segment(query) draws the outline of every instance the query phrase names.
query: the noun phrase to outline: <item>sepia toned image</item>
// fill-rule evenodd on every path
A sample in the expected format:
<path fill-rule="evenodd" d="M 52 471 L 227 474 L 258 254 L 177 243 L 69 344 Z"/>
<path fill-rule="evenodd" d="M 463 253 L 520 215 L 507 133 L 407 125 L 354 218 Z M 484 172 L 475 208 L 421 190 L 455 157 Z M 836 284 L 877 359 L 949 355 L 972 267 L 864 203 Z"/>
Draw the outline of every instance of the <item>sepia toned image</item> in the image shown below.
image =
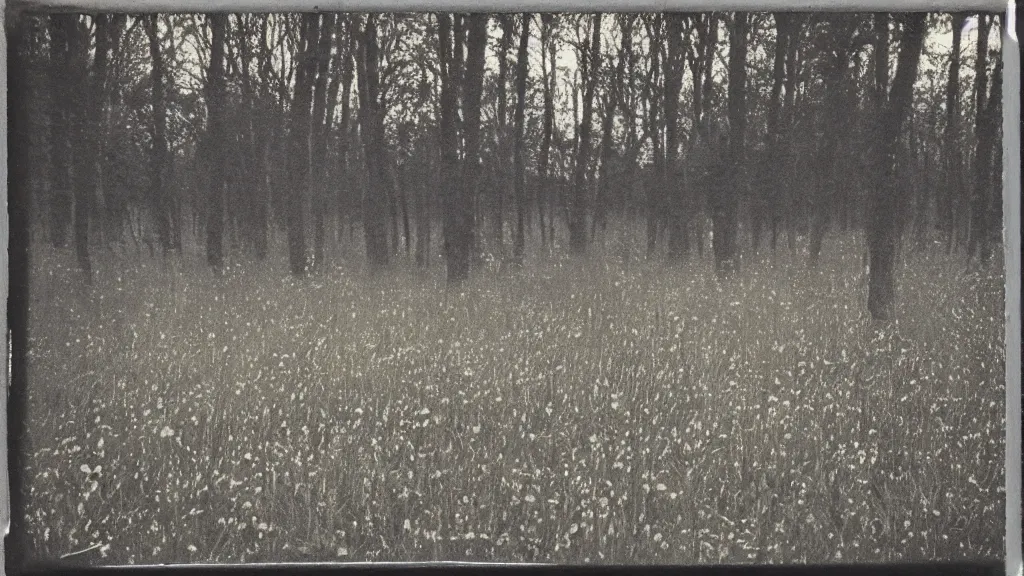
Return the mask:
<path fill-rule="evenodd" d="M 1002 94 L 1002 15 L 986 13 L 801 13 L 793 12 L 144 14 L 7 13 L 11 197 L 12 269 L 24 258 L 27 325 L 19 453 L 22 502 L 14 508 L 25 560 L 88 565 L 284 562 L 437 561 L 651 564 L 1003 561 L 1006 526 Z"/>

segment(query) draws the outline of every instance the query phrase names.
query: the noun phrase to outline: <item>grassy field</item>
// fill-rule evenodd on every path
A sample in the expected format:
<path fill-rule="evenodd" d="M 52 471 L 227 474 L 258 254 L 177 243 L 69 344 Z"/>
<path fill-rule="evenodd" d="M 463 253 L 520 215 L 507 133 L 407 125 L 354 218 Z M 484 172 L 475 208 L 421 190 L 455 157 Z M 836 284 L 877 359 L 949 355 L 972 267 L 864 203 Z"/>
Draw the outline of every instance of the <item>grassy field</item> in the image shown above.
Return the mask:
<path fill-rule="evenodd" d="M 208 274 L 198 257 L 167 261 L 96 255 L 97 280 L 89 290 L 81 286 L 71 256 L 40 248 L 34 252 L 30 364 L 30 525 L 37 557 L 95 564 L 347 560 L 470 560 L 628 563 L 804 562 L 1003 558 L 1003 279 L 998 273 L 963 275 L 963 262 L 935 252 L 914 255 L 899 271 L 898 326 L 879 333 L 867 318 L 860 240 L 831 238 L 818 271 L 784 257 L 747 263 L 739 279 L 719 286 L 708 263 L 679 266 L 538 260 L 522 271 L 480 270 L 459 294 L 444 290 L 441 265 L 428 274 L 399 264 L 379 278 L 339 269 L 299 282 L 280 269 L 233 268 L 221 279 Z"/>

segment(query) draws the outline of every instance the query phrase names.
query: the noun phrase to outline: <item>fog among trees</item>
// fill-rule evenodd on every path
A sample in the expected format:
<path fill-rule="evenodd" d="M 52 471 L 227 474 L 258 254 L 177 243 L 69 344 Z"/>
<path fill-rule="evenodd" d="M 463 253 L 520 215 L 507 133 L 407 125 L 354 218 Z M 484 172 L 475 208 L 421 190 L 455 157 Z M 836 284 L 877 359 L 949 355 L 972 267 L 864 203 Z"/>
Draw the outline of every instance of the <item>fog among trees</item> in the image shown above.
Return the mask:
<path fill-rule="evenodd" d="M 291 275 L 303 276 L 331 266 L 339 244 L 362 243 L 367 265 L 378 269 L 405 258 L 425 267 L 444 266 L 450 283 L 462 282 L 487 257 L 509 266 L 523 266 L 527 242 L 531 253 L 605 253 L 677 263 L 707 256 L 724 278 L 757 254 L 800 251 L 808 266 L 816 266 L 823 246 L 836 231 L 864 230 L 873 316 L 886 319 L 896 296 L 893 274 L 899 253 L 937 246 L 983 265 L 999 250 L 1001 222 L 999 15 L 666 13 L 662 14 L 431 14 L 57 15 L 26 19 L 18 52 L 25 65 L 30 137 L 33 237 L 57 247 L 73 246 L 87 282 L 92 252 L 134 246 L 154 254 L 203 249 L 211 269 L 286 255 Z M 619 230 L 646 229 L 643 242 Z"/>

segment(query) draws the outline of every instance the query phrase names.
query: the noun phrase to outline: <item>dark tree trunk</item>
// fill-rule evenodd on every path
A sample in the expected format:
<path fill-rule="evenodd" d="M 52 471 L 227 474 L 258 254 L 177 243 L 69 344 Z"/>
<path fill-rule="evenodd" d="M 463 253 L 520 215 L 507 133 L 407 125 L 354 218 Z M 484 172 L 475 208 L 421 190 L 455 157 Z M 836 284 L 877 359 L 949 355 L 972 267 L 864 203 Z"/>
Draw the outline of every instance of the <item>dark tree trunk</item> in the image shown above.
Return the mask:
<path fill-rule="evenodd" d="M 593 104 L 600 62 L 600 36 L 601 14 L 599 13 L 593 16 L 593 27 L 590 47 L 586 54 L 587 62 L 585 69 L 585 84 L 578 136 L 578 149 L 575 167 L 572 192 L 569 198 L 568 209 L 569 249 L 571 253 L 578 256 L 585 253 L 587 244 L 587 229 L 586 225 L 587 207 L 587 174 L 589 167 L 592 146 L 591 137 L 591 130 L 593 111 Z"/>
<path fill-rule="evenodd" d="M 386 174 L 388 178 L 388 188 L 393 194 L 395 202 L 393 210 L 400 211 L 402 231 L 402 236 L 403 244 L 406 256 L 410 255 L 411 247 L 411 230 L 406 190 L 399 183 L 395 175 L 396 165 L 394 160 L 389 152 L 385 149 L 386 167 Z M 396 240 L 394 251 L 397 253 L 398 249 Z M 395 228 L 397 231 L 398 223 L 396 220 Z M 384 115 L 383 110 L 380 114 Z"/>
<path fill-rule="evenodd" d="M 524 228 L 526 209 L 524 142 L 524 133 L 527 77 L 528 73 L 528 59 L 529 25 L 533 15 L 524 12 L 521 17 L 521 31 L 516 64 L 516 104 L 514 114 L 514 176 L 516 211 L 516 228 L 513 249 L 513 263 L 520 266 L 523 261 L 525 242 L 525 232 Z"/>
<path fill-rule="evenodd" d="M 346 55 L 346 46 L 347 38 L 344 27 L 345 21 L 345 15 L 335 15 L 334 24 L 334 31 L 333 54 L 330 59 L 329 68 L 329 83 L 327 89 L 327 99 L 324 120 L 324 165 L 322 171 L 322 199 L 319 208 L 323 213 L 324 227 L 328 226 L 330 222 L 341 222 L 336 218 L 338 211 L 339 195 L 336 183 L 331 180 L 332 175 L 335 181 L 340 179 L 341 173 L 328 164 L 326 151 L 334 144 L 333 134 L 343 135 L 344 127 L 336 131 L 333 121 L 341 87 L 343 60 Z M 337 227 L 331 227 L 336 242 L 338 233 Z"/>
<path fill-rule="evenodd" d="M 747 37 L 749 24 L 747 12 L 736 12 L 730 27 L 728 97 L 729 141 L 727 159 L 728 173 L 718 175 L 714 197 L 712 218 L 713 230 L 713 247 L 716 271 L 722 278 L 739 271 L 738 236 L 738 190 L 745 185 L 744 166 L 744 157 L 746 122 L 746 107 L 745 96 Z"/>
<path fill-rule="evenodd" d="M 459 151 L 456 121 L 457 109 L 457 78 L 459 74 L 455 68 L 460 64 L 454 57 L 454 50 L 452 28 L 452 16 L 445 14 L 438 14 L 438 53 L 440 65 L 441 79 L 439 144 L 440 142 L 440 183 L 442 191 L 444 249 L 449 282 L 457 282 L 452 274 L 464 267 L 468 275 L 468 261 L 464 264 L 459 261 L 463 258 L 469 259 L 465 249 L 460 249 L 459 243 L 463 242 L 461 225 L 462 211 L 467 209 L 463 204 L 462 196 L 458 181 Z"/>
<path fill-rule="evenodd" d="M 208 200 L 206 232 L 206 248 L 207 262 L 215 272 L 221 272 L 223 268 L 223 226 L 225 180 L 224 161 L 226 138 L 224 117 L 225 111 L 225 89 L 224 56 L 227 16 L 223 14 L 213 14 L 209 16 L 212 30 L 211 52 L 208 73 L 208 92 L 207 101 L 209 125 L 206 136 L 208 144 L 209 180 L 210 188 Z"/>
<path fill-rule="evenodd" d="M 644 89 L 647 93 L 648 107 L 647 129 L 651 140 L 653 157 L 652 167 L 653 172 L 646 187 L 646 206 L 647 210 L 646 235 L 647 245 L 646 254 L 648 259 L 653 258 L 656 252 L 664 203 L 664 184 L 662 180 L 664 167 L 664 162 L 659 115 L 659 108 L 657 89 L 660 64 L 660 50 L 652 50 L 650 56 L 650 73 Z M 661 45 L 661 23 L 662 15 L 653 15 L 647 27 L 648 35 L 651 39 L 652 45 L 657 46 Z"/>
<path fill-rule="evenodd" d="M 89 42 L 88 31 L 84 24 L 78 27 L 76 46 L 68 51 L 77 54 L 85 99 L 77 110 L 77 127 L 78 141 L 76 153 L 76 163 L 75 218 L 74 231 L 77 261 L 87 283 L 91 283 L 92 271 L 89 250 L 89 224 L 92 200 L 96 193 L 98 177 L 98 154 L 103 117 L 104 90 L 108 64 L 110 15 L 96 15 L 96 42 L 93 65 L 91 71 L 88 65 Z"/>
<path fill-rule="evenodd" d="M 946 115 L 946 124 L 943 136 L 943 159 L 944 185 L 941 191 L 940 204 L 941 219 L 947 254 L 952 252 L 956 229 L 956 215 L 960 198 L 965 188 L 963 178 L 963 162 L 960 146 L 960 70 L 962 29 L 967 16 L 962 13 L 952 14 L 952 46 L 945 97 Z"/>
<path fill-rule="evenodd" d="M 166 102 L 164 80 L 165 70 L 158 29 L 158 15 L 148 15 L 146 19 L 146 29 L 149 41 L 149 50 L 152 64 L 151 71 L 152 140 L 150 164 L 150 193 L 153 219 L 156 223 L 160 245 L 165 252 L 171 249 L 172 244 L 169 217 L 169 209 L 163 182 L 167 163 L 168 147 L 166 136 Z"/>
<path fill-rule="evenodd" d="M 271 53 L 268 43 L 268 15 L 260 15 L 258 72 L 261 84 L 260 110 L 264 112 L 258 122 L 254 121 L 252 130 L 253 138 L 251 153 L 252 157 L 255 199 L 253 203 L 253 230 L 254 242 L 257 259 L 261 261 L 268 257 L 269 211 L 271 188 L 271 171 L 268 165 L 271 146 L 271 121 L 270 116 L 275 107 L 270 104 L 271 76 Z"/>
<path fill-rule="evenodd" d="M 241 130 L 244 146 L 244 172 L 242 176 L 245 189 L 251 197 L 246 210 L 249 239 L 254 249 L 257 260 L 262 262 L 266 257 L 267 247 L 265 211 L 266 200 L 265 193 L 265 165 L 260 150 L 265 145 L 266 131 L 261 128 L 266 119 L 256 117 L 255 91 L 250 68 L 253 49 L 249 42 L 256 32 L 254 25 L 255 16 L 236 16 L 241 67 L 243 105 L 247 117 Z"/>
<path fill-rule="evenodd" d="M 781 120 L 782 92 L 785 76 L 785 68 L 786 56 L 789 48 L 792 17 L 786 13 L 775 13 L 776 33 L 776 42 L 774 48 L 773 71 L 773 79 L 768 109 L 767 128 L 768 157 L 771 168 L 766 182 L 767 194 L 763 195 L 763 200 L 767 206 L 762 205 L 770 215 L 770 250 L 775 254 L 781 218 L 783 213 L 782 198 L 786 187 L 785 154 L 781 149 L 789 143 L 782 138 Z M 755 254 L 758 248 L 759 233 L 755 233 Z"/>
<path fill-rule="evenodd" d="M 701 48 L 703 52 L 701 56 L 702 65 L 701 69 L 700 96 L 701 106 L 697 107 L 695 101 L 695 109 L 699 109 L 699 116 L 697 120 L 697 134 L 710 146 L 710 114 L 705 113 L 710 109 L 713 91 L 712 74 L 712 67 L 718 44 L 718 16 L 712 12 L 706 16 L 706 31 Z M 704 229 L 704 220 L 702 215 L 695 219 L 694 228 L 698 257 L 703 259 L 705 238 Z"/>
<path fill-rule="evenodd" d="M 848 113 L 845 109 L 845 85 L 846 73 L 849 66 L 850 48 L 849 44 L 855 22 L 854 15 L 833 15 L 830 24 L 830 31 L 833 37 L 834 47 L 831 53 L 825 79 L 825 116 L 823 134 L 817 157 L 817 169 L 812 196 L 808 263 L 811 268 L 818 266 L 824 238 L 832 221 L 832 214 L 836 200 L 836 159 L 840 134 L 847 130 Z M 887 44 L 888 38 L 887 29 L 883 29 L 883 35 Z M 888 79 L 888 70 L 886 66 L 883 76 Z"/>
<path fill-rule="evenodd" d="M 368 179 L 363 204 L 363 223 L 368 263 L 374 269 L 380 269 L 388 264 L 388 246 L 386 228 L 386 218 L 388 207 L 387 175 L 386 170 L 383 137 L 383 116 L 380 110 L 377 27 L 375 14 L 367 14 L 360 49 L 361 56 L 359 81 L 360 103 L 360 131 L 362 139 Z"/>
<path fill-rule="evenodd" d="M 968 240 L 968 263 L 972 262 L 979 252 L 981 238 L 985 236 L 984 224 L 985 200 L 988 169 L 987 165 L 990 160 L 989 146 L 986 140 L 985 128 L 987 124 L 986 113 L 986 99 L 988 87 L 987 71 L 988 51 L 988 39 L 990 27 L 989 17 L 983 13 L 978 15 L 978 37 L 975 64 L 975 135 L 976 141 L 974 165 L 974 184 L 970 199 L 970 228 Z"/>
<path fill-rule="evenodd" d="M 683 41 L 683 15 L 676 13 L 668 13 L 664 16 L 667 39 L 667 56 L 664 62 L 664 114 L 666 139 L 664 174 L 664 182 L 668 205 L 667 216 L 669 226 L 668 255 L 670 260 L 677 262 L 682 260 L 687 250 L 686 228 L 684 220 L 685 187 L 678 177 L 679 127 L 678 123 L 679 95 L 681 91 L 685 49 Z"/>
<path fill-rule="evenodd" d="M 613 139 L 614 123 L 616 113 L 621 106 L 626 117 L 627 133 L 635 128 L 631 123 L 633 119 L 623 104 L 623 86 L 626 62 L 632 52 L 631 21 L 632 15 L 620 16 L 621 43 L 614 73 L 606 97 L 605 112 L 602 125 L 601 153 L 597 195 L 595 206 L 594 220 L 592 229 L 595 235 L 598 231 L 603 235 L 607 226 L 607 215 L 612 206 L 611 166 L 615 153 L 615 143 Z"/>
<path fill-rule="evenodd" d="M 461 182 L 454 182 L 454 196 L 445 215 L 449 219 L 447 229 L 447 276 L 449 284 L 459 284 L 468 278 L 472 247 L 474 243 L 473 205 L 472 201 L 480 175 L 480 125 L 481 103 L 486 38 L 487 16 L 482 14 L 473 14 L 466 17 L 467 46 L 462 88 L 462 132 L 465 153 L 461 167 Z M 461 51 L 456 33 L 455 51 L 456 55 Z M 460 58 L 455 58 L 455 69 L 460 70 Z"/>
<path fill-rule="evenodd" d="M 542 141 L 538 161 L 538 177 L 537 192 L 538 214 L 542 245 L 547 246 L 552 239 L 547 237 L 545 222 L 544 207 L 551 193 L 549 184 L 550 152 L 553 133 L 554 115 L 554 90 L 555 62 L 553 57 L 548 57 L 549 53 L 554 55 L 554 44 L 551 40 L 551 31 L 554 21 L 555 15 L 550 13 L 544 13 L 540 15 L 542 21 L 541 40 L 542 66 L 544 87 L 543 94 L 544 103 L 543 116 Z M 548 213 L 547 218 L 552 221 L 554 216 L 553 211 Z"/>
<path fill-rule="evenodd" d="M 431 257 L 432 222 L 434 216 L 434 204 L 432 192 L 437 186 L 434 156 L 432 151 L 427 158 L 420 161 L 416 166 L 425 174 L 432 175 L 414 184 L 416 208 L 417 213 L 416 222 L 416 241 L 415 260 L 417 265 L 422 267 L 430 265 Z M 438 143 L 435 130 L 431 130 L 421 137 L 426 141 L 425 145 L 435 151 Z M 421 81 L 425 92 L 429 90 L 429 86 L 426 86 L 425 73 Z"/>
<path fill-rule="evenodd" d="M 497 54 L 499 71 L 497 83 L 496 124 L 496 143 L 495 158 L 496 184 L 493 188 L 493 196 L 491 206 L 491 235 L 492 249 L 499 257 L 504 251 L 503 219 L 506 191 L 509 181 L 507 171 L 507 145 L 508 141 L 507 126 L 507 110 L 508 104 L 507 89 L 509 70 L 509 62 L 508 53 L 512 45 L 514 33 L 512 16 L 508 14 L 498 14 L 496 18 L 502 33 Z"/>
<path fill-rule="evenodd" d="M 1002 75 L 1002 59 L 998 58 L 994 67 L 992 80 L 986 108 L 986 127 L 982 133 L 985 137 L 988 150 L 987 164 L 980 166 L 979 170 L 984 169 L 986 173 L 979 181 L 979 186 L 983 185 L 984 203 L 984 236 L 979 237 L 980 247 L 980 260 L 982 264 L 989 264 L 993 250 L 1001 241 L 1002 193 L 1001 187 L 1002 150 L 1000 134 Z"/>
<path fill-rule="evenodd" d="M 317 62 L 317 46 L 319 35 L 319 14 L 305 14 L 302 16 L 295 84 L 295 92 L 291 108 L 288 155 L 289 192 L 286 207 L 289 267 L 293 276 L 304 276 L 308 265 L 305 223 L 306 200 L 310 193 L 311 175 L 310 152 L 312 118 L 310 113 Z"/>
<path fill-rule="evenodd" d="M 975 134 L 976 139 L 975 160 L 973 165 L 974 175 L 974 186 L 971 196 L 971 222 L 968 249 L 969 262 L 977 258 L 984 263 L 990 256 L 990 247 L 985 248 L 991 235 L 989 218 L 990 206 L 990 198 L 991 168 L 995 138 L 994 130 L 998 129 L 998 120 L 991 117 L 995 110 L 990 104 L 990 100 L 998 98 L 994 76 L 990 92 L 987 71 L 989 50 L 988 38 L 992 21 L 990 16 L 979 14 L 978 37 L 976 59 L 975 82 L 976 107 L 975 112 Z"/>
<path fill-rule="evenodd" d="M 896 157 L 899 135 L 910 110 L 914 82 L 916 78 L 926 26 L 926 15 L 922 13 L 907 14 L 899 50 L 896 74 L 887 100 L 878 119 L 875 155 L 877 159 L 875 174 L 876 182 L 872 190 L 867 234 L 870 262 L 868 308 L 875 321 L 888 321 L 893 316 L 895 299 L 895 262 L 899 241 L 899 227 L 898 216 L 899 192 L 896 174 Z"/>
<path fill-rule="evenodd" d="M 313 265 L 314 269 L 322 269 L 324 261 L 325 231 L 325 208 L 329 203 L 327 197 L 327 144 L 330 119 L 328 108 L 333 109 L 333 99 L 328 105 L 328 74 L 331 57 L 332 36 L 335 30 L 333 13 L 323 13 L 321 17 L 319 40 L 315 54 L 316 79 L 314 84 L 313 107 L 313 135 L 311 149 L 312 176 L 311 213 L 313 218 L 314 240 Z M 331 82 L 335 96 L 337 92 L 337 83 L 332 77 Z"/>
<path fill-rule="evenodd" d="M 344 27 L 346 38 L 346 50 L 342 57 L 341 79 L 342 87 L 340 127 L 338 133 L 339 178 L 338 183 L 336 214 L 339 242 L 343 236 L 340 230 L 345 219 L 345 208 L 349 208 L 350 216 L 355 202 L 351 201 L 353 187 L 350 183 L 353 178 L 350 172 L 349 159 L 350 127 L 351 105 L 351 90 L 354 73 L 354 67 L 353 60 L 356 49 L 356 35 L 352 15 L 344 16 Z"/>

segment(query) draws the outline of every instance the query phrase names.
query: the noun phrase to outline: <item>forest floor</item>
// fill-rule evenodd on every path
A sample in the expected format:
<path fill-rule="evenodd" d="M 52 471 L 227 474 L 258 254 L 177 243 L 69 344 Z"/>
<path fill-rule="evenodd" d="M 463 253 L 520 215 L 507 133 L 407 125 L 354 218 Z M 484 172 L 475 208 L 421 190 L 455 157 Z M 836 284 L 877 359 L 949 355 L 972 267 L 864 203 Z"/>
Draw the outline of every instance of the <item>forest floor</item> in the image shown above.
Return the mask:
<path fill-rule="evenodd" d="M 999 272 L 964 274 L 963 259 L 932 251 L 909 255 L 899 270 L 898 326 L 878 331 L 867 317 L 860 242 L 852 237 L 830 240 L 818 270 L 782 255 L 750 262 L 734 281 L 718 284 L 709 263 L 615 265 L 541 258 L 520 271 L 479 270 L 460 292 L 444 290 L 441 262 L 428 274 L 401 263 L 377 278 L 339 268 L 298 282 L 279 269 L 232 268 L 222 279 L 207 273 L 199 256 L 181 262 L 96 254 L 94 286 L 83 288 L 70 254 L 35 249 L 30 316 L 29 521 L 36 557 L 94 564 L 289 561 L 444 560 L 630 563 L 798 562 L 1002 559 L 1004 524 L 1003 278 Z"/>

